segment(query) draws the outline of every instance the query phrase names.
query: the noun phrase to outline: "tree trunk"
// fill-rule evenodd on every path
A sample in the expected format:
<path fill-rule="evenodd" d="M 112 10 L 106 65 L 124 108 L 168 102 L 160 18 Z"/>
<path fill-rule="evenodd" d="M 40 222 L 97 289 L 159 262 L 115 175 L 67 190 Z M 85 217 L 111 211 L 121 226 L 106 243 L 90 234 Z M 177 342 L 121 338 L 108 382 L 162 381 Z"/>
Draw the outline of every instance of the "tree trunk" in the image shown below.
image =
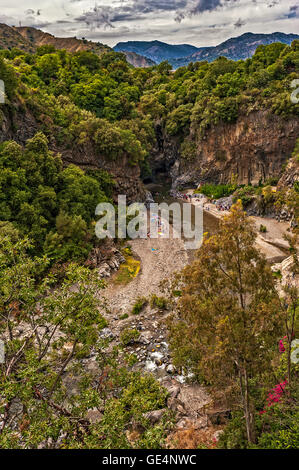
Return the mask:
<path fill-rule="evenodd" d="M 245 397 L 244 404 L 245 410 L 244 408 L 246 424 L 247 438 L 249 443 L 256 443 L 255 428 L 254 415 L 251 409 L 250 405 L 249 392 L 248 377 L 246 368 L 245 367 L 244 374 L 244 387 Z"/>

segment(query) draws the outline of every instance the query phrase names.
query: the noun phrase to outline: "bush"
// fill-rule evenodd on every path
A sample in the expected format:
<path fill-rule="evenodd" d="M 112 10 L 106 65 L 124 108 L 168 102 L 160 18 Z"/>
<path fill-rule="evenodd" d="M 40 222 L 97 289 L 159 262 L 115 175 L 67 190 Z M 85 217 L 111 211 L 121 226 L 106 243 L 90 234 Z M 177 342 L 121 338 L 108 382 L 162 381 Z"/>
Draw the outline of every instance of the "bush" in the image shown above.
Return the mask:
<path fill-rule="evenodd" d="M 136 301 L 133 307 L 132 312 L 133 315 L 139 315 L 143 309 L 147 304 L 148 302 L 146 298 L 144 297 L 139 297 Z"/>
<path fill-rule="evenodd" d="M 201 193 L 210 198 L 215 199 L 219 199 L 223 197 L 227 197 L 231 195 L 236 189 L 236 185 L 221 185 L 209 184 L 205 184 L 198 189 L 197 192 Z"/>
<path fill-rule="evenodd" d="M 243 208 L 244 208 L 249 205 L 252 200 L 253 200 L 253 196 L 255 195 L 255 188 L 251 186 L 244 186 L 243 188 L 239 188 L 235 193 L 234 195 L 233 202 L 236 202 L 241 199 Z"/>
<path fill-rule="evenodd" d="M 120 340 L 120 341 L 123 346 L 127 346 L 132 343 L 133 343 L 139 338 L 140 334 L 136 329 L 131 329 L 127 328 L 121 333 Z"/>
<path fill-rule="evenodd" d="M 260 232 L 262 233 L 266 233 L 267 231 L 267 230 L 266 226 L 265 226 L 261 224 L 260 227 Z"/>
<path fill-rule="evenodd" d="M 168 393 L 166 389 L 162 388 L 156 380 L 151 375 L 141 376 L 137 374 L 134 375 L 130 384 L 123 392 L 121 399 L 121 402 L 125 409 L 129 411 L 135 409 L 141 414 L 164 407 L 165 406 Z"/>
<path fill-rule="evenodd" d="M 4 83 L 5 89 L 5 93 L 8 98 L 9 99 L 13 98 L 15 94 L 18 82 L 17 77 L 15 71 L 11 65 L 6 64 L 6 62 L 0 56 L 0 79 L 2 79 Z"/>
<path fill-rule="evenodd" d="M 168 305 L 168 300 L 162 297 L 158 297 L 157 295 L 152 295 L 150 302 L 151 309 L 152 308 L 157 308 L 160 310 L 166 310 Z"/>

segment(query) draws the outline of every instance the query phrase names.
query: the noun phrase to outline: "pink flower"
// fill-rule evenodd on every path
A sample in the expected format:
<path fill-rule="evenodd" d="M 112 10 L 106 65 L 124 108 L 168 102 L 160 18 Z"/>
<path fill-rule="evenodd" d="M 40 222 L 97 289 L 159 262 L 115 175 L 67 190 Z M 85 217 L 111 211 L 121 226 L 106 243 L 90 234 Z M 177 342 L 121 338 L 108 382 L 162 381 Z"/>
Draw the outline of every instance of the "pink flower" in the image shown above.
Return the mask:
<path fill-rule="evenodd" d="M 268 394 L 267 402 L 267 406 L 270 407 L 274 404 L 279 402 L 284 392 L 284 390 L 288 382 L 287 379 L 279 384 L 276 385 Z M 266 413 L 266 410 L 262 410 L 261 412 L 260 410 L 260 415 Z M 273 392 L 275 393 L 270 393 Z"/>
<path fill-rule="evenodd" d="M 283 342 L 283 340 L 280 340 L 279 343 L 279 351 L 280 353 L 284 353 L 285 352 L 285 348 Z"/>

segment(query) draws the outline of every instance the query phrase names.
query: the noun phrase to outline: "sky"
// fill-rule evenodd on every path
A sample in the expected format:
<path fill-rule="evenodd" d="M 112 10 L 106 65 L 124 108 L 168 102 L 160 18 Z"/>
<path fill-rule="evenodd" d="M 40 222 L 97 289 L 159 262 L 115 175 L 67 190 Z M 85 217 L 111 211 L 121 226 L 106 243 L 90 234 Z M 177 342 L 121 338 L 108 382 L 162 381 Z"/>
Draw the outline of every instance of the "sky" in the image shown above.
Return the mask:
<path fill-rule="evenodd" d="M 286 33 L 299 33 L 299 0 L 96 0 L 9 0 L 0 0 L 0 22 L 17 26 L 32 26 L 60 37 L 70 37 L 85 38 L 112 46 L 121 41 L 138 40 L 158 40 L 174 44 L 188 43 L 198 47 L 216 45 L 231 37 L 238 36 L 246 32 L 261 33 L 269 33 L 278 31 Z"/>

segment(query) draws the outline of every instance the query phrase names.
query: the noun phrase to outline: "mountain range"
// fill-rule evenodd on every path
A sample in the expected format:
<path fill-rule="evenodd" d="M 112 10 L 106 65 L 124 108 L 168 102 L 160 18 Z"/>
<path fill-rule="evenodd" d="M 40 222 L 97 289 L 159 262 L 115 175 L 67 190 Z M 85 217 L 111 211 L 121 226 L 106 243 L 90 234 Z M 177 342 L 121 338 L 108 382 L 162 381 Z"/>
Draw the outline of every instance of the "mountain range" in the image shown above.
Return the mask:
<path fill-rule="evenodd" d="M 271 34 L 261 34 L 245 33 L 239 37 L 231 38 L 217 46 L 205 47 L 197 47 L 187 44 L 173 45 L 158 41 L 138 41 L 120 42 L 113 49 L 117 52 L 122 52 L 126 55 L 127 61 L 135 67 L 149 67 L 160 63 L 166 60 L 175 68 L 188 65 L 190 62 L 205 61 L 211 62 L 221 55 L 233 60 L 245 59 L 252 56 L 259 45 L 266 45 L 275 42 L 280 42 L 286 44 L 290 44 L 294 39 L 299 39 L 299 35 L 276 32 Z M 93 52 L 100 56 L 107 51 L 111 51 L 111 48 L 99 42 L 90 41 L 84 38 L 80 39 L 74 37 L 60 38 L 32 27 L 15 27 L 0 23 L 0 49 L 7 49 L 18 48 L 30 53 L 34 53 L 38 47 L 47 44 L 53 45 L 57 49 L 65 49 L 69 52 L 75 52 L 86 50 Z"/>
<path fill-rule="evenodd" d="M 299 35 L 295 34 L 288 34 L 277 32 L 269 34 L 256 34 L 248 32 L 238 37 L 228 39 L 217 46 L 205 47 L 198 48 L 187 44 L 177 45 L 172 45 L 158 41 L 138 41 L 120 42 L 114 48 L 115 51 L 122 52 L 133 52 L 143 56 L 157 63 L 167 60 L 176 68 L 187 65 L 191 62 L 201 61 L 205 60 L 211 62 L 220 56 L 224 56 L 232 60 L 238 60 L 245 59 L 252 56 L 259 45 L 267 45 L 276 42 L 280 42 L 286 44 L 290 44 L 294 39 L 299 39 Z"/>

